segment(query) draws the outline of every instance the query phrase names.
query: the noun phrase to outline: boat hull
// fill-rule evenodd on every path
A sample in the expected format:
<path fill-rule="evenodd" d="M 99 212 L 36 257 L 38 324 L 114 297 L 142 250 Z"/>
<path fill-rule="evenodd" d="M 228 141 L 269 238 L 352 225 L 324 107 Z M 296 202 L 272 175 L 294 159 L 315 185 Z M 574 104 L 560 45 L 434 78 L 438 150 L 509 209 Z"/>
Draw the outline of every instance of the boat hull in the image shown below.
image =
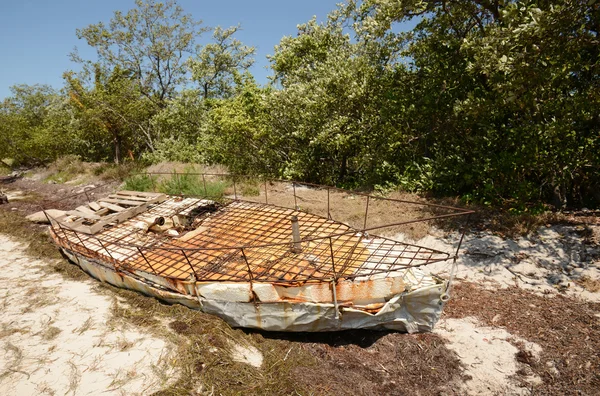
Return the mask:
<path fill-rule="evenodd" d="M 190 308 L 218 316 L 234 327 L 254 328 L 269 331 L 300 332 L 318 332 L 361 329 L 392 330 L 411 333 L 431 331 L 441 315 L 444 304 L 447 282 L 429 284 L 412 290 L 390 295 L 376 310 L 364 310 L 332 303 L 297 301 L 232 301 L 229 297 L 217 298 L 207 298 L 198 293 L 197 285 L 192 285 L 196 293 L 175 292 L 134 273 L 120 271 L 116 271 L 112 265 L 99 259 L 87 257 L 64 247 L 60 247 L 67 257 L 94 278 L 117 287 L 136 291 L 171 304 L 181 304 Z"/>

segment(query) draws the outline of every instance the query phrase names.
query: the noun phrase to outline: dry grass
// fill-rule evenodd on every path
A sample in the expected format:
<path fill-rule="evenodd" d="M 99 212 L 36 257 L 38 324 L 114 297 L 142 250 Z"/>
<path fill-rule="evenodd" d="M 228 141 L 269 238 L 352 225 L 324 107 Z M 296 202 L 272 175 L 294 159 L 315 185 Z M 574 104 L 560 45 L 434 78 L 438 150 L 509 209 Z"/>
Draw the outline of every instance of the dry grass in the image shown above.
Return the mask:
<path fill-rule="evenodd" d="M 579 279 L 576 279 L 575 282 L 588 291 L 594 293 L 600 292 L 600 279 L 594 279 L 588 276 L 584 276 Z"/>
<path fill-rule="evenodd" d="M 12 335 L 17 333 L 22 334 L 26 334 L 29 332 L 28 331 L 21 329 L 15 328 L 5 324 L 3 324 L 1 329 L 0 330 L 0 339 L 11 336 Z"/>
<path fill-rule="evenodd" d="M 539 362 L 528 363 L 527 356 L 517 356 L 521 361 L 530 366 L 531 370 L 542 379 L 543 383 L 532 390 L 537 394 L 598 394 L 600 386 L 600 319 L 596 316 L 600 309 L 600 304 L 575 300 L 559 295 L 544 297 L 515 288 L 493 290 L 485 290 L 474 284 L 462 283 L 454 287 L 454 295 L 445 310 L 445 316 L 459 318 L 474 316 L 487 326 L 504 328 L 510 333 L 540 345 L 542 349 Z"/>
<path fill-rule="evenodd" d="M 49 326 L 46 330 L 42 335 L 42 339 L 47 341 L 55 339 L 62 331 L 60 328 L 53 326 Z"/>
<path fill-rule="evenodd" d="M 449 212 L 436 210 L 420 205 L 370 198 L 367 206 L 367 197 L 359 194 L 332 189 L 314 188 L 296 184 L 295 191 L 296 198 L 294 200 L 294 188 L 291 183 L 283 182 L 268 182 L 265 189 L 265 183 L 258 183 L 259 195 L 254 189 L 252 195 L 244 195 L 245 182 L 241 181 L 241 188 L 238 192 L 238 197 L 249 201 L 272 204 L 278 206 L 289 208 L 297 207 L 301 210 L 327 218 L 329 213 L 332 219 L 345 223 L 356 229 L 371 228 L 425 218 Z M 373 235 L 392 236 L 402 233 L 416 241 L 428 234 L 432 224 L 431 220 L 416 223 L 393 226 L 372 231 Z M 385 197 L 404 201 L 427 202 L 415 194 L 395 192 Z M 227 191 L 231 196 L 233 191 Z"/>

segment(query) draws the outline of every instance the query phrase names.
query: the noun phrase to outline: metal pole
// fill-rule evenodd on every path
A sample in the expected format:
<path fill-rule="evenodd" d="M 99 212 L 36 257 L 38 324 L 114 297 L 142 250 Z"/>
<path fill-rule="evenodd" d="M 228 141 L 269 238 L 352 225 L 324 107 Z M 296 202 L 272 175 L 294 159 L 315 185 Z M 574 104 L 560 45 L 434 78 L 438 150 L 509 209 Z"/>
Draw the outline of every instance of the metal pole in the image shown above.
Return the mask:
<path fill-rule="evenodd" d="M 235 175 L 233 178 L 234 195 L 234 199 L 237 200 L 237 193 L 236 186 Z"/>
<path fill-rule="evenodd" d="M 186 254 L 184 249 L 181 249 L 182 252 L 186 260 L 190 267 L 195 278 L 198 279 L 197 275 L 194 268 L 191 263 L 187 255 Z"/>
<path fill-rule="evenodd" d="M 337 292 L 336 288 L 337 284 L 337 274 L 335 270 L 334 254 L 333 252 L 332 239 L 333 238 L 329 237 L 329 242 L 330 252 L 332 264 L 332 270 L 334 274 L 334 276 L 332 282 L 332 293 L 335 311 L 335 319 L 339 319 L 339 308 L 337 298 Z"/>
<path fill-rule="evenodd" d="M 205 198 L 208 197 L 206 182 L 205 178 L 205 174 L 203 172 L 202 176 L 204 189 L 205 194 Z"/>
<path fill-rule="evenodd" d="M 302 251 L 301 240 L 299 228 L 298 217 L 296 216 L 291 216 L 292 232 L 292 241 L 293 243 L 292 252 L 297 253 L 301 253 Z"/>
<path fill-rule="evenodd" d="M 293 189 L 294 203 L 294 209 L 297 210 L 298 210 L 297 199 L 296 193 L 295 182 L 292 182 Z"/>
<path fill-rule="evenodd" d="M 327 213 L 328 219 L 332 220 L 331 219 L 330 210 L 330 189 L 331 188 L 327 187 Z"/>
<path fill-rule="evenodd" d="M 159 275 L 150 263 L 149 261 L 143 253 L 140 247 L 137 247 L 137 249 L 142 257 L 143 257 L 149 267 L 150 267 L 154 274 L 158 276 Z"/>
<path fill-rule="evenodd" d="M 264 186 L 265 194 L 265 203 L 268 204 L 268 200 L 267 185 L 267 180 L 265 180 L 265 188 Z"/>
<path fill-rule="evenodd" d="M 240 248 L 243 257 L 247 267 L 248 272 L 249 280 L 251 295 L 251 301 L 255 301 L 255 308 L 258 309 L 257 298 L 256 300 L 256 295 L 253 289 L 253 275 L 247 258 L 245 253 L 244 248 Z"/>
<path fill-rule="evenodd" d="M 364 222 L 363 231 L 367 228 L 367 221 L 369 205 L 370 196 L 368 194 L 367 198 L 365 214 Z"/>

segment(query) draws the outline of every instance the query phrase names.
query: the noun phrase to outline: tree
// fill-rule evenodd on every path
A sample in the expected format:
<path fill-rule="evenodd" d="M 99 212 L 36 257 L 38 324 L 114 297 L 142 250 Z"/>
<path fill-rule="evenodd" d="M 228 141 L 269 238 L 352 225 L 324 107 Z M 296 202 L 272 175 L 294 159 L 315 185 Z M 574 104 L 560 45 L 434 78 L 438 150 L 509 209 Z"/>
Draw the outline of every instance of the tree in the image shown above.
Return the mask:
<path fill-rule="evenodd" d="M 238 25 L 224 30 L 220 27 L 215 28 L 213 35 L 214 43 L 210 43 L 204 46 L 196 58 L 189 60 L 189 66 L 192 72 L 193 80 L 198 83 L 203 94 L 204 99 L 213 98 L 227 98 L 232 96 L 234 92 L 234 80 L 235 74 L 242 74 L 250 68 L 255 60 L 251 57 L 255 54 L 255 48 L 244 45 L 232 36 L 241 29 Z"/>
<path fill-rule="evenodd" d="M 166 107 L 166 100 L 173 97 L 179 87 L 186 84 L 187 68 L 185 62 L 195 48 L 195 40 L 207 29 L 201 27 L 201 21 L 194 21 L 190 15 L 185 15 L 181 7 L 173 0 L 162 3 L 151 0 L 135 0 L 136 7 L 124 14 L 117 10 L 107 27 L 101 22 L 76 31 L 78 38 L 86 40 L 87 44 L 96 49 L 99 63 L 108 71 L 117 67 L 132 74 L 138 85 L 138 90 L 160 108 Z M 86 62 L 75 53 L 71 55 L 75 61 L 90 65 L 94 62 Z"/>
<path fill-rule="evenodd" d="M 90 76 L 66 73 L 65 78 L 71 102 L 82 122 L 82 126 L 87 135 L 88 139 L 92 140 L 108 138 L 113 148 L 113 158 L 116 163 L 122 162 L 124 152 L 131 150 L 141 150 L 143 144 L 149 149 L 153 149 L 154 140 L 151 132 L 150 117 L 154 110 L 152 105 L 148 99 L 141 95 L 135 80 L 130 71 L 116 67 L 112 70 L 104 70 L 100 64 L 96 64 L 92 84 L 89 80 Z"/>
<path fill-rule="evenodd" d="M 11 158 L 20 164 L 38 165 L 54 159 L 61 155 L 70 154 L 74 149 L 76 139 L 72 135 L 72 115 L 68 109 L 65 98 L 48 85 L 26 85 L 22 84 L 11 87 L 12 96 L 5 99 L 0 105 L 0 158 Z"/>

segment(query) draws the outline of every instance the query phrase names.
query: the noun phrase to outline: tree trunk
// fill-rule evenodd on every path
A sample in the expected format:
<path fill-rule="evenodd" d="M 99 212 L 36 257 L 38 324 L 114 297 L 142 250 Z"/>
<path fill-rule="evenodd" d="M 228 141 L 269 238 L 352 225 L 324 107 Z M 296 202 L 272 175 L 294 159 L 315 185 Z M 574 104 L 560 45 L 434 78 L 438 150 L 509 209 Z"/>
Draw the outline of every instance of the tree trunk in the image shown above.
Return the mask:
<path fill-rule="evenodd" d="M 117 134 L 115 134 L 113 139 L 114 145 L 114 162 L 119 165 L 122 161 L 121 144 L 121 137 Z"/>

